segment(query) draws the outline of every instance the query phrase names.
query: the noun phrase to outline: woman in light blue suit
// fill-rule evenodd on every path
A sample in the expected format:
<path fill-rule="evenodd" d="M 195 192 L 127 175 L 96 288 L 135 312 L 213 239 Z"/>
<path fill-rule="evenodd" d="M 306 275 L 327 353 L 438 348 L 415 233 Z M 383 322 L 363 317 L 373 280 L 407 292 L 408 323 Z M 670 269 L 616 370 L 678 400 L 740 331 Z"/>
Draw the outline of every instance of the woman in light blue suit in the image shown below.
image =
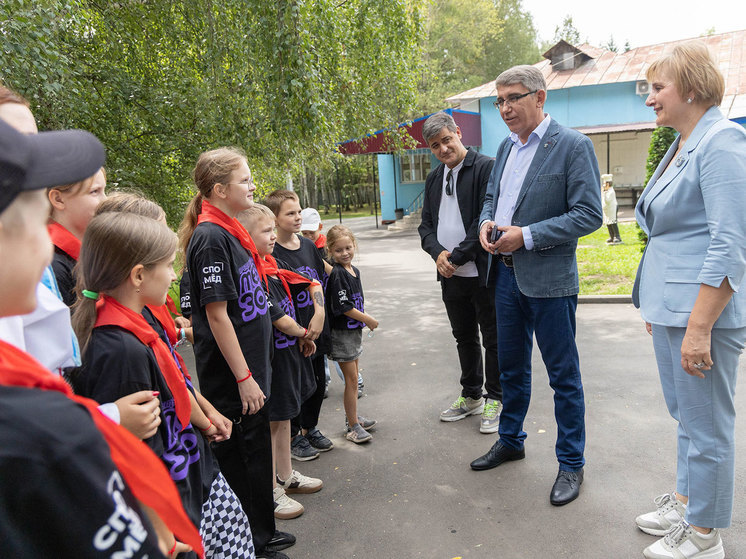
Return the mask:
<path fill-rule="evenodd" d="M 640 530 L 663 537 L 644 550 L 645 557 L 657 559 L 679 558 L 714 559 L 725 557 L 719 529 L 730 526 L 734 491 L 735 421 L 734 394 L 739 357 L 746 340 L 746 301 L 744 275 L 746 268 L 746 130 L 724 118 L 717 107 L 722 101 L 724 81 L 703 43 L 687 43 L 650 65 L 647 76 L 652 88 L 646 104 L 655 110 L 658 125 L 673 127 L 679 134 L 645 189 L 636 207 L 636 219 L 649 238 L 636 278 L 633 297 L 652 337 L 664 395 L 669 412 L 678 423 L 678 453 L 676 491 L 656 498 L 657 509 L 635 519 Z"/>

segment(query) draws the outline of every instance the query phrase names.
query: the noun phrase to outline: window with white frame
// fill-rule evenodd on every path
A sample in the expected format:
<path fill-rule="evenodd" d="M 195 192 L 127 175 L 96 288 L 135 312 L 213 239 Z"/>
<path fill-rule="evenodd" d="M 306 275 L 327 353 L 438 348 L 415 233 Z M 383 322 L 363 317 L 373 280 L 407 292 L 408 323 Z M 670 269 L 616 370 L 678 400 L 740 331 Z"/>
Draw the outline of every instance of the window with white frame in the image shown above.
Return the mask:
<path fill-rule="evenodd" d="M 400 156 L 401 179 L 401 183 L 424 182 L 431 169 L 431 155 L 429 150 L 418 150 L 408 152 Z"/>

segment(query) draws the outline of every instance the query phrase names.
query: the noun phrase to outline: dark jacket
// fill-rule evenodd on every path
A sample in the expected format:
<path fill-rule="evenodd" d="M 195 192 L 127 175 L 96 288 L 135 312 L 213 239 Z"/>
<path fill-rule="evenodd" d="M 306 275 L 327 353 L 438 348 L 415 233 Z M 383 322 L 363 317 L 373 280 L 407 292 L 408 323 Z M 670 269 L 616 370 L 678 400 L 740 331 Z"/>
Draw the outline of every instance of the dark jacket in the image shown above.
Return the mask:
<path fill-rule="evenodd" d="M 473 260 L 476 264 L 481 285 L 488 285 L 487 271 L 488 255 L 481 247 L 478 237 L 479 231 L 479 219 L 488 182 L 494 163 L 494 159 L 479 153 L 469 148 L 457 177 L 456 192 L 466 235 L 465 239 L 452 251 L 451 262 L 459 266 Z M 438 214 L 440 206 L 445 165 L 441 163 L 438 167 L 429 173 L 426 180 L 421 223 L 418 229 L 421 239 L 421 246 L 435 261 L 442 251 L 447 250 L 437 241 Z M 438 274 L 438 280 L 442 277 Z"/>

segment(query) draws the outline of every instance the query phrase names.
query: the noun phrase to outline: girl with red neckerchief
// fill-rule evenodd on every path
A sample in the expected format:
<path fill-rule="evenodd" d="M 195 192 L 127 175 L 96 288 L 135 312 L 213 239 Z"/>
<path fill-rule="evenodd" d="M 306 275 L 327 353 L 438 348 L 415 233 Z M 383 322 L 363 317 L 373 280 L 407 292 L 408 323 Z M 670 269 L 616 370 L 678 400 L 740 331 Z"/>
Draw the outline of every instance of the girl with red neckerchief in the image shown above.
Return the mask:
<path fill-rule="evenodd" d="M 62 186 L 57 186 L 47 189 L 47 194 L 51 207 L 50 219 L 48 231 L 54 245 L 54 254 L 52 266 L 63 301 L 70 307 L 76 302 L 76 296 L 74 292 L 75 284 L 73 269 L 78 259 L 82 239 L 89 222 L 93 217 L 96 209 L 100 202 L 106 199 L 106 173 L 102 167 L 91 177 L 79 182 Z"/>
<path fill-rule="evenodd" d="M 99 401 L 108 401 L 136 391 L 151 390 L 160 394 L 162 420 L 155 435 L 144 441 L 161 459 L 180 493 L 182 503 L 192 522 L 200 528 L 207 558 L 226 557 L 237 550 L 242 557 L 253 557 L 253 547 L 248 520 L 237 499 L 218 470 L 204 437 L 215 437 L 217 429 L 196 404 L 192 388 L 172 354 L 171 349 L 141 314 L 145 306 L 162 306 L 175 275 L 173 269 L 177 240 L 166 224 L 144 216 L 127 213 L 110 212 L 93 217 L 86 231 L 80 253 L 78 286 L 82 296 L 74 306 L 73 323 L 83 351 L 83 366 L 71 379 L 77 393 Z"/>
<path fill-rule="evenodd" d="M 202 393 L 222 414 L 234 422 L 233 433 L 229 440 L 212 444 L 222 472 L 239 498 L 249 518 L 258 557 L 286 558 L 280 550 L 293 544 L 295 539 L 292 535 L 277 531 L 275 525 L 273 491 L 272 448 L 268 410 L 263 406 L 271 391 L 272 326 L 263 261 L 248 233 L 235 219 L 238 213 L 252 206 L 255 186 L 245 155 L 235 148 L 220 148 L 200 154 L 193 173 L 198 192 L 187 210 L 179 234 L 189 276 L 196 367 Z"/>

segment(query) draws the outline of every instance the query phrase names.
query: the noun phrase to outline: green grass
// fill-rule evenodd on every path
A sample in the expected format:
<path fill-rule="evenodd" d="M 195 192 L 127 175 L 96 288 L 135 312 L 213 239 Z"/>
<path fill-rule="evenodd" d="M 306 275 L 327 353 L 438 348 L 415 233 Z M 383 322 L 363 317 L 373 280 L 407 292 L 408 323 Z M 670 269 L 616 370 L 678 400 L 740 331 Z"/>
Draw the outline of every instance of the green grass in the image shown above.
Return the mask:
<path fill-rule="evenodd" d="M 606 226 L 589 235 L 579 239 L 577 256 L 581 295 L 602 294 L 631 294 L 636 272 L 641 256 L 641 244 L 637 236 L 637 229 L 634 222 L 619 223 L 621 237 L 624 243 L 620 245 L 607 245 L 608 233 Z"/>
<path fill-rule="evenodd" d="M 373 207 L 365 205 L 356 211 L 345 211 L 343 208 L 342 214 L 342 218 L 355 218 L 360 217 L 373 216 Z M 332 205 L 331 209 L 328 213 L 325 211 L 325 207 L 319 210 L 322 219 L 332 219 L 339 216 L 339 213 L 336 205 Z M 378 207 L 378 215 L 381 215 L 380 207 Z"/>

